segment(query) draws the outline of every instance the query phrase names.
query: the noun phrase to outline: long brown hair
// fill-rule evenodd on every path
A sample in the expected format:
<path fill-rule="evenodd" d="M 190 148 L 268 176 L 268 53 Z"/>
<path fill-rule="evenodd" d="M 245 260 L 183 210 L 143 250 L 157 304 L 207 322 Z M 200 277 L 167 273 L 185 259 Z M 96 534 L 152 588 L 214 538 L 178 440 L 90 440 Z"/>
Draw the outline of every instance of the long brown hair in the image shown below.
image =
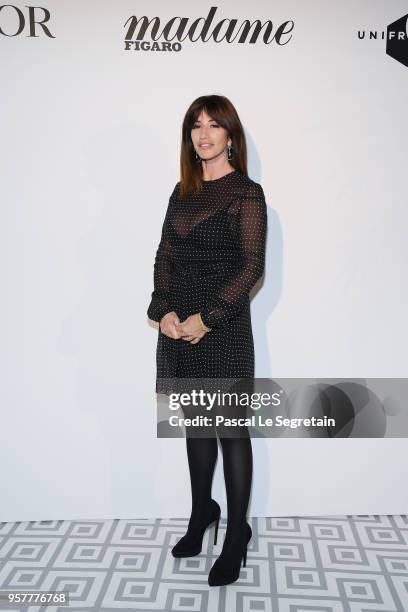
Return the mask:
<path fill-rule="evenodd" d="M 197 163 L 196 154 L 191 137 L 191 130 L 202 110 L 206 111 L 208 115 L 222 127 L 226 129 L 229 137 L 232 142 L 232 158 L 230 164 L 247 177 L 247 149 L 245 136 L 242 125 L 235 107 L 226 97 L 218 95 L 208 95 L 199 97 L 192 102 L 185 115 L 182 126 L 182 135 L 180 161 L 180 186 L 179 197 L 183 199 L 192 193 L 199 192 L 202 188 L 203 175 L 201 162 Z"/>

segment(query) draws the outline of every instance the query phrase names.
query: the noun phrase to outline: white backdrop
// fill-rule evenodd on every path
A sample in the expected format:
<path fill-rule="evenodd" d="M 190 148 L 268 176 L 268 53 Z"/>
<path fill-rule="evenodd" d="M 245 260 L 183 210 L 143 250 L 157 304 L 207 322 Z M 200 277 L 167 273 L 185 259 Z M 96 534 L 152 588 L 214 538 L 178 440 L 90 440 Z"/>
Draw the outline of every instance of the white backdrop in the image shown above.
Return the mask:
<path fill-rule="evenodd" d="M 213 3 L 104 1 L 75 3 L 41 1 L 50 12 L 50 37 L 39 27 L 31 37 L 28 20 L 17 36 L 18 14 L 11 6 L 0 9 L 2 80 L 1 109 L 1 211 L 2 281 L 1 490 L 0 521 L 97 518 L 186 517 L 190 510 L 190 488 L 184 439 L 156 439 L 155 352 L 158 329 L 145 316 L 152 289 L 154 257 L 169 196 L 178 179 L 181 122 L 188 105 L 199 95 L 215 93 L 227 96 L 238 109 L 248 140 L 250 177 L 262 184 L 267 198 L 269 224 L 265 281 L 252 303 L 257 377 L 406 377 L 407 288 L 405 264 L 408 258 L 406 197 L 408 68 L 385 53 L 385 40 L 358 39 L 358 30 L 381 30 L 408 12 L 405 0 L 294 1 L 219 1 L 214 24 L 223 18 L 272 20 L 274 27 L 293 19 L 292 39 L 285 45 L 257 43 L 183 41 L 180 52 L 124 50 L 124 24 L 131 15 L 158 17 L 165 23 L 173 16 L 206 17 Z M 254 477 L 249 516 L 406 513 L 408 498 L 407 439 L 254 439 Z M 226 515 L 221 448 L 212 491 Z M 29 5 L 15 0 L 14 4 L 29 21 Z"/>

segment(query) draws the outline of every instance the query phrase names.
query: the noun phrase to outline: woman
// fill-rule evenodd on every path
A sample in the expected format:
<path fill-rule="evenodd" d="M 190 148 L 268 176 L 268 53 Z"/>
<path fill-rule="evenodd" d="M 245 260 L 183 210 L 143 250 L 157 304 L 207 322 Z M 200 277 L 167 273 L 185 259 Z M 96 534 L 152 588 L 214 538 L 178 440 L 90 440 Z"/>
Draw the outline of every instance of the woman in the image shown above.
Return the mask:
<path fill-rule="evenodd" d="M 181 175 L 170 198 L 154 263 L 154 289 L 147 313 L 149 318 L 159 323 L 156 392 L 165 393 L 175 389 L 177 379 L 254 379 L 254 350 L 250 311 L 249 292 L 263 273 L 267 222 L 266 204 L 262 187 L 247 176 L 247 156 L 245 136 L 238 114 L 229 100 L 221 95 L 200 96 L 189 107 L 183 120 L 180 167 Z M 252 478 L 252 449 L 248 430 L 241 430 L 239 436 L 224 435 L 220 438 L 227 498 L 227 528 L 222 551 L 212 567 L 208 579 L 210 586 L 228 584 L 238 580 L 242 558 L 246 567 L 246 549 L 253 532 L 246 520 Z M 204 532 L 209 525 L 216 523 L 214 545 L 216 541 L 221 508 L 211 497 L 212 479 L 218 452 L 217 437 L 206 433 L 200 436 L 186 427 L 186 443 L 192 494 L 192 509 L 187 532 L 172 549 L 172 555 L 179 558 L 200 554 Z M 183 408 L 184 415 L 189 415 L 188 409 Z"/>

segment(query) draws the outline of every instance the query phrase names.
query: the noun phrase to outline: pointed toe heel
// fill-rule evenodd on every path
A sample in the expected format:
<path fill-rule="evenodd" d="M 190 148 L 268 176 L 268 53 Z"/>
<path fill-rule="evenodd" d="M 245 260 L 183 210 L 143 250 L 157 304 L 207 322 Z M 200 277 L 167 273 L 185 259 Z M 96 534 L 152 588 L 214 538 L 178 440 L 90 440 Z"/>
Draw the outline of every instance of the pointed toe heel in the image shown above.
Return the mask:
<path fill-rule="evenodd" d="M 246 567 L 247 553 L 247 546 L 252 537 L 252 530 L 249 524 L 246 522 L 246 529 L 242 529 L 243 536 L 232 539 L 227 537 L 225 538 L 223 548 L 221 554 L 216 560 L 209 573 L 208 582 L 209 586 L 221 586 L 235 582 L 239 577 L 242 559 L 243 561 L 243 567 Z"/>
<path fill-rule="evenodd" d="M 211 500 L 210 504 L 203 514 L 203 517 L 201 521 L 193 523 L 191 517 L 186 534 L 181 538 L 171 550 L 172 554 L 175 558 L 196 556 L 201 553 L 204 534 L 206 530 L 211 524 L 215 522 L 214 542 L 215 545 L 217 541 L 218 529 L 221 511 L 219 505 L 215 500 Z"/>

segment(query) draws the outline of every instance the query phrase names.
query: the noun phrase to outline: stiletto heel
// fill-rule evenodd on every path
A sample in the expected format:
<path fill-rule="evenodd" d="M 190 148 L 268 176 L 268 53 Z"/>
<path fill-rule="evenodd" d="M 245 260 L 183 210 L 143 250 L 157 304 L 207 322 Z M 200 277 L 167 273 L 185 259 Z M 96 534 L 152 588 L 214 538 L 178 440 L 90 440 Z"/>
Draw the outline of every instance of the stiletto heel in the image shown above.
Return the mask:
<path fill-rule="evenodd" d="M 216 520 L 215 530 L 214 535 L 214 545 L 218 544 L 217 543 L 217 538 L 219 523 L 219 516 Z"/>
<path fill-rule="evenodd" d="M 252 530 L 249 524 L 246 522 L 246 529 L 243 529 L 237 537 L 233 539 L 226 536 L 221 554 L 216 560 L 209 573 L 208 582 L 209 586 L 219 586 L 229 584 L 236 581 L 239 577 L 242 559 L 243 561 L 243 566 L 246 567 L 247 553 L 247 547 L 252 535 Z"/>
<path fill-rule="evenodd" d="M 216 544 L 217 538 L 218 528 L 221 512 L 220 507 L 216 501 L 211 498 L 210 505 L 203 512 L 203 518 L 198 525 L 194 525 L 191 516 L 186 534 L 178 541 L 171 551 L 173 556 L 177 558 L 182 557 L 188 557 L 195 556 L 201 553 L 204 534 L 206 530 L 212 523 L 216 522 L 214 540 L 214 544 Z"/>

